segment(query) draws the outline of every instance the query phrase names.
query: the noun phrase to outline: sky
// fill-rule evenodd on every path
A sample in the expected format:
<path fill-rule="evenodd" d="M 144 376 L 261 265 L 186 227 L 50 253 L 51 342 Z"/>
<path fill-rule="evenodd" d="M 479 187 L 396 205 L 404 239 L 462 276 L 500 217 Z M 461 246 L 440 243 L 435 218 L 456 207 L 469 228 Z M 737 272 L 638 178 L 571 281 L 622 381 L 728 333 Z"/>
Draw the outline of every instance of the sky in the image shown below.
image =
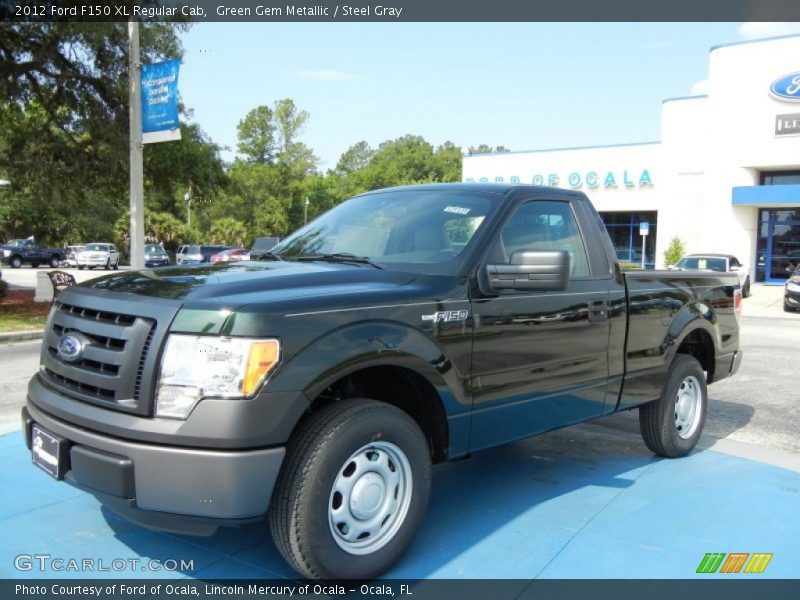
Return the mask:
<path fill-rule="evenodd" d="M 703 93 L 708 69 L 708 50 L 715 45 L 800 32 L 799 23 L 224 23 L 195 24 L 183 37 L 185 51 L 179 86 L 182 100 L 193 111 L 192 118 L 223 150 L 222 157 L 229 161 L 236 157 L 236 125 L 253 107 L 291 97 L 300 109 L 310 112 L 310 121 L 299 139 L 314 150 L 321 171 L 334 168 L 342 152 L 363 139 L 373 146 L 406 134 L 420 135 L 435 146 L 449 140 L 459 146 L 502 145 L 514 151 L 655 141 L 660 137 L 660 108 L 664 99 Z"/>

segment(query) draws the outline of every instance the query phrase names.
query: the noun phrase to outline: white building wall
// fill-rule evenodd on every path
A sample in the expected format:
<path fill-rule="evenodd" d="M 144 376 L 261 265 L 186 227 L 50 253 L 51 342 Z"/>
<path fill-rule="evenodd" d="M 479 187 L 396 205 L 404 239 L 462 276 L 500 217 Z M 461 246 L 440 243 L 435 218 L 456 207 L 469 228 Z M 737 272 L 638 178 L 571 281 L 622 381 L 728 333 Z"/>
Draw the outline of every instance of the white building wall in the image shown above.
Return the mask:
<path fill-rule="evenodd" d="M 679 236 L 690 252 L 715 252 L 735 254 L 749 265 L 754 281 L 755 248 L 758 206 L 732 206 L 732 187 L 758 185 L 760 171 L 800 168 L 800 136 L 774 136 L 775 115 L 800 112 L 800 103 L 787 103 L 771 97 L 768 92 L 772 82 L 789 73 L 800 71 L 800 35 L 719 47 L 710 51 L 708 96 L 666 100 L 662 105 L 661 143 L 499 154 L 464 157 L 463 180 L 532 183 L 580 190 L 586 193 L 599 211 L 658 211 L 657 267 L 663 266 L 663 253 L 673 236 Z M 599 184 L 594 187 L 587 186 L 586 173 L 597 173 Z M 602 185 L 608 172 L 614 174 L 616 186 Z M 647 171 L 652 183 L 639 184 L 642 171 Z M 626 174 L 629 186 L 622 181 Z"/>

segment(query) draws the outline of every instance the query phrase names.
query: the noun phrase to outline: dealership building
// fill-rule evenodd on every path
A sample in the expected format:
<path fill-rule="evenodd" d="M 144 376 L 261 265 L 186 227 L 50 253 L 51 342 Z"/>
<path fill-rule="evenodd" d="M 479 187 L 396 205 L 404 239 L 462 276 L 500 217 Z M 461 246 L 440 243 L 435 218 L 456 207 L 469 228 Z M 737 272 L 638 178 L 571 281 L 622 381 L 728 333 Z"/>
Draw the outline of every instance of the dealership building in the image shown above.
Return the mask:
<path fill-rule="evenodd" d="M 556 186 L 585 192 L 599 211 L 609 231 L 621 261 L 640 263 L 644 246 L 644 263 L 649 267 L 664 267 L 663 254 L 673 237 L 679 237 L 689 252 L 733 254 L 747 265 L 753 282 L 782 283 L 788 276 L 787 269 L 800 262 L 800 35 L 716 46 L 710 50 L 707 95 L 667 99 L 662 105 L 660 142 L 464 156 L 463 177 L 465 181 L 520 183 Z"/>

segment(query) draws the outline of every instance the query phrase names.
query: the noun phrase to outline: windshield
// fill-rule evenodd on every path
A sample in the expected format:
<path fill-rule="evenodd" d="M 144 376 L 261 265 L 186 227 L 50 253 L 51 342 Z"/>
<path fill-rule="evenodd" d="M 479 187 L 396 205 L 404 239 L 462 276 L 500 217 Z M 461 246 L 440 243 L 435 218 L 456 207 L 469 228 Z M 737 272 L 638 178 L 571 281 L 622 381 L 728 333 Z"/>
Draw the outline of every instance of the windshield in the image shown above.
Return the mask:
<path fill-rule="evenodd" d="M 684 257 L 676 264 L 676 268 L 689 269 L 708 270 L 720 272 L 726 272 L 726 260 L 723 258 L 701 257 Z"/>
<path fill-rule="evenodd" d="M 21 247 L 25 244 L 26 240 L 19 239 L 13 240 L 12 240 L 4 244 L 8 247 L 16 248 Z"/>
<path fill-rule="evenodd" d="M 109 249 L 107 244 L 88 244 L 85 248 L 86 251 L 108 251 Z"/>
<path fill-rule="evenodd" d="M 377 193 L 353 198 L 339 205 L 296 232 L 274 247 L 273 251 L 288 260 L 297 257 L 320 254 L 349 254 L 368 258 L 382 265 L 396 265 L 416 271 L 431 272 L 453 272 L 443 265 L 462 257 L 462 253 L 488 215 L 492 205 L 488 195 L 461 191 L 441 190 L 420 190 Z"/>
<path fill-rule="evenodd" d="M 157 245 L 145 245 L 145 253 L 150 254 L 161 254 L 165 253 L 165 251 L 161 246 Z"/>

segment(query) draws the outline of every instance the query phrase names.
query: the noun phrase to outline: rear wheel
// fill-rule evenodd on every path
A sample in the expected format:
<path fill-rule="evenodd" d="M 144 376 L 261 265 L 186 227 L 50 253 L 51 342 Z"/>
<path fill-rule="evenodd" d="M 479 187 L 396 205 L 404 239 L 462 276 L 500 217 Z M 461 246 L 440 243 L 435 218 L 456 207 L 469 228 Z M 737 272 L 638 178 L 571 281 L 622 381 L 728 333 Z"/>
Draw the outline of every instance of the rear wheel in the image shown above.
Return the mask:
<path fill-rule="evenodd" d="M 398 408 L 371 400 L 357 399 L 343 401 L 323 408 L 299 428 L 290 441 L 285 461 L 269 509 L 269 523 L 276 546 L 287 562 L 303 575 L 313 578 L 371 579 L 383 573 L 400 559 L 416 535 L 426 511 L 430 489 L 431 466 L 430 453 L 425 437 L 414 420 Z"/>
<path fill-rule="evenodd" d="M 705 376 L 699 362 L 692 356 L 678 354 L 674 360 L 670 369 L 666 384 L 659 399 L 639 407 L 639 417 L 642 436 L 648 448 L 658 455 L 675 458 L 686 455 L 695 447 L 701 435 L 705 420 L 707 408 L 707 390 Z"/>

